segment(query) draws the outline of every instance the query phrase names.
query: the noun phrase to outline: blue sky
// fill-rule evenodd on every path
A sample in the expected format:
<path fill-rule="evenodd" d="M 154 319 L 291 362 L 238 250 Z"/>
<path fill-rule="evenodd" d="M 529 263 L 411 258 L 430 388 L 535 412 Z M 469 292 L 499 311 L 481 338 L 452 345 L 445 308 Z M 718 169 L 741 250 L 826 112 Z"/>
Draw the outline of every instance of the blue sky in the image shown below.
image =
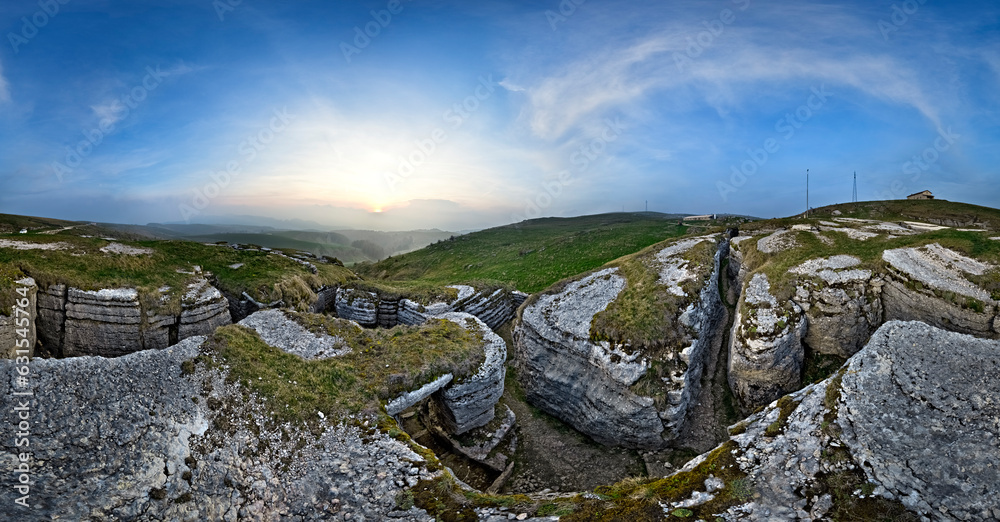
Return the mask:
<path fill-rule="evenodd" d="M 858 171 L 860 200 L 898 198 L 927 188 L 946 199 L 1000 207 L 1000 94 L 1000 4 L 928 0 L 844 2 L 680 1 L 459 1 L 283 2 L 256 0 L 144 1 L 10 0 L 0 6 L 0 212 L 128 223 L 219 221 L 221 216 L 250 214 L 348 227 L 473 229 L 539 216 L 566 216 L 648 208 L 665 212 L 729 212 L 769 217 L 796 214 L 805 208 L 805 170 L 809 169 L 811 206 L 850 201 L 854 171 Z"/>

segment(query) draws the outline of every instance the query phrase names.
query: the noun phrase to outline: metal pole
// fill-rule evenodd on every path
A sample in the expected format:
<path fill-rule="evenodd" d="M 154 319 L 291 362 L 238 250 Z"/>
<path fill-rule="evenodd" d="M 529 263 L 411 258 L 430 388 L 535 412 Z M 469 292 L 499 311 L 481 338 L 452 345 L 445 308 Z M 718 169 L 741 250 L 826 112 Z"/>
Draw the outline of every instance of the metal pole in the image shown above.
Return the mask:
<path fill-rule="evenodd" d="M 806 216 L 810 215 L 809 214 L 809 169 L 807 169 L 807 173 L 806 200 L 807 205 L 806 212 Z"/>

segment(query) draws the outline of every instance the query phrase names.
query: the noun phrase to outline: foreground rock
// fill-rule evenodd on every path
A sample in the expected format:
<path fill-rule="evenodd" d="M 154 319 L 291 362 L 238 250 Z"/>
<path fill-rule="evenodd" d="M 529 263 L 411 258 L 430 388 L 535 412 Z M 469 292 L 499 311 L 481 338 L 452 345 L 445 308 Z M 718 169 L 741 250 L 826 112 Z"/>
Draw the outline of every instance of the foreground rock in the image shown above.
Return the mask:
<path fill-rule="evenodd" d="M 595 339 L 592 327 L 595 317 L 615 302 L 629 283 L 617 267 L 607 268 L 543 293 L 536 301 L 525 306 L 514 331 L 515 363 L 529 402 L 566 422 L 600 443 L 635 448 L 661 448 L 678 434 L 690 403 L 696 397 L 707 352 L 721 333 L 720 325 L 724 312 L 718 289 L 720 259 L 729 247 L 725 242 L 717 249 L 714 236 L 671 242 L 637 261 L 653 273 L 659 296 L 648 298 L 670 300 L 671 317 L 665 317 L 679 337 L 672 341 L 665 340 L 657 346 L 639 346 Z M 698 244 L 705 248 L 693 255 Z"/>
<path fill-rule="evenodd" d="M 689 474 L 710 459 L 720 459 L 719 452 L 729 453 L 740 471 L 715 487 L 706 478 L 706 490 L 693 493 L 689 499 L 676 499 L 661 503 L 668 512 L 681 505 L 704 517 L 700 507 L 729 497 L 723 516 L 726 520 L 807 520 L 888 518 L 899 520 L 1000 520 L 1000 509 L 992 490 L 1000 480 L 1000 426 L 995 419 L 1000 418 L 1000 342 L 944 331 L 922 323 L 892 321 L 883 325 L 838 375 L 787 396 L 733 428 L 737 434 L 715 451 L 694 459 L 680 472 Z"/>
<path fill-rule="evenodd" d="M 300 427 L 273 423 L 264 407 L 236 385 L 226 383 L 224 373 L 198 365 L 198 371 L 185 375 L 181 364 L 198 355 L 202 337 L 194 337 L 165 350 L 145 351 L 113 359 L 83 357 L 61 360 L 38 360 L 31 362 L 32 380 L 28 389 L 15 383 L 12 361 L 0 361 L 2 406 L 7 412 L 17 405 L 13 392 L 30 392 L 30 489 L 23 501 L 29 509 L 14 502 L 24 495 L 7 486 L 0 494 L 0 512 L 7 518 L 90 520 L 327 520 L 336 517 L 379 520 L 398 515 L 401 520 L 432 520 L 417 508 L 403 513 L 396 509 L 396 495 L 422 478 L 431 478 L 423 459 L 404 444 L 365 426 L 323 424 L 318 437 Z M 7 476 L 17 478 L 18 458 L 14 444 L 6 444 L 0 458 L 0 470 Z M 287 440 L 308 442 L 290 445 Z"/>

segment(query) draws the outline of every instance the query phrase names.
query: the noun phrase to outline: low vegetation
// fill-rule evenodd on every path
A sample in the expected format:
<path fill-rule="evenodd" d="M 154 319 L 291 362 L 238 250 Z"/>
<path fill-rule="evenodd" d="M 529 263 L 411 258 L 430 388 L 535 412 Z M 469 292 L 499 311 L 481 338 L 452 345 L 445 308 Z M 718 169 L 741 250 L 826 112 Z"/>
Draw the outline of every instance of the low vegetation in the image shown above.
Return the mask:
<path fill-rule="evenodd" d="M 363 277 L 393 282 L 418 280 L 443 284 L 450 284 L 486 280 L 508 284 L 519 290 L 530 293 L 537 292 L 564 278 L 584 272 L 668 238 L 683 235 L 687 227 L 677 225 L 677 217 L 652 213 L 618 213 L 572 218 L 543 218 L 462 235 L 430 245 L 418 251 L 390 258 L 374 264 L 359 264 L 354 267 Z"/>
<path fill-rule="evenodd" d="M 261 397 L 271 406 L 276 420 L 283 422 L 318 422 L 318 411 L 334 419 L 355 413 L 379 414 L 383 403 L 406 391 L 415 389 L 446 373 L 454 373 L 457 379 L 474 373 L 484 359 L 482 335 L 450 321 L 432 320 L 420 326 L 398 326 L 391 329 L 360 329 L 351 322 L 316 314 L 296 314 L 294 318 L 311 330 L 322 331 L 342 339 L 353 349 L 348 355 L 320 360 L 306 360 L 268 345 L 252 330 L 239 325 L 220 327 L 202 347 L 203 355 L 181 369 L 185 372 L 194 371 L 198 364 L 224 365 L 229 371 L 229 380 L 238 382 Z"/>
<path fill-rule="evenodd" d="M 7 291 L 16 279 L 25 275 L 33 277 L 42 289 L 53 284 L 64 284 L 85 290 L 126 287 L 137 288 L 146 301 L 159 302 L 159 288 L 168 286 L 172 304 L 164 305 L 177 307 L 186 284 L 192 280 L 195 265 L 212 274 L 218 289 L 237 296 L 245 292 L 262 302 L 272 302 L 281 298 L 290 308 L 305 310 L 315 297 L 313 291 L 325 285 L 341 284 L 357 277 L 349 270 L 334 264 L 315 262 L 318 271 L 315 275 L 303 265 L 286 257 L 262 251 L 247 251 L 186 241 L 153 241 L 121 242 L 129 246 L 152 249 L 152 254 L 133 255 L 104 253 L 99 250 L 111 243 L 107 240 L 60 233 L 52 235 L 29 233 L 0 237 L 9 240 L 34 243 L 64 243 L 65 249 L 52 250 L 0 248 L 0 305 L 5 310 L 9 308 L 8 298 L 12 292 Z"/>
<path fill-rule="evenodd" d="M 680 285 L 686 296 L 678 296 L 669 292 L 667 287 L 659 282 L 659 265 L 654 256 L 673 241 L 665 241 L 610 263 L 605 266 L 616 266 L 627 281 L 627 286 L 605 310 L 595 315 L 591 327 L 591 337 L 596 340 L 605 340 L 617 344 L 640 348 L 647 353 L 653 354 L 664 351 L 679 352 L 687 338 L 687 328 L 677 321 L 680 311 L 698 299 L 698 294 L 714 267 L 714 259 L 718 246 L 714 241 L 702 241 L 682 255 L 693 277 Z"/>

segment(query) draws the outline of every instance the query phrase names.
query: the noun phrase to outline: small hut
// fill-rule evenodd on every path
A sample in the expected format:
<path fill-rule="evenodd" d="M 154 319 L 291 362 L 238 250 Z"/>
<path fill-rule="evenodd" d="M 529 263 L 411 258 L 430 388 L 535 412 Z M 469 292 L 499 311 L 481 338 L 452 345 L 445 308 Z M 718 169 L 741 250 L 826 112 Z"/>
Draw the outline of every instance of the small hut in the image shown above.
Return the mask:
<path fill-rule="evenodd" d="M 934 199 L 933 194 L 928 190 L 924 190 L 924 191 L 912 194 L 906 197 L 909 200 L 930 200 Z"/>

